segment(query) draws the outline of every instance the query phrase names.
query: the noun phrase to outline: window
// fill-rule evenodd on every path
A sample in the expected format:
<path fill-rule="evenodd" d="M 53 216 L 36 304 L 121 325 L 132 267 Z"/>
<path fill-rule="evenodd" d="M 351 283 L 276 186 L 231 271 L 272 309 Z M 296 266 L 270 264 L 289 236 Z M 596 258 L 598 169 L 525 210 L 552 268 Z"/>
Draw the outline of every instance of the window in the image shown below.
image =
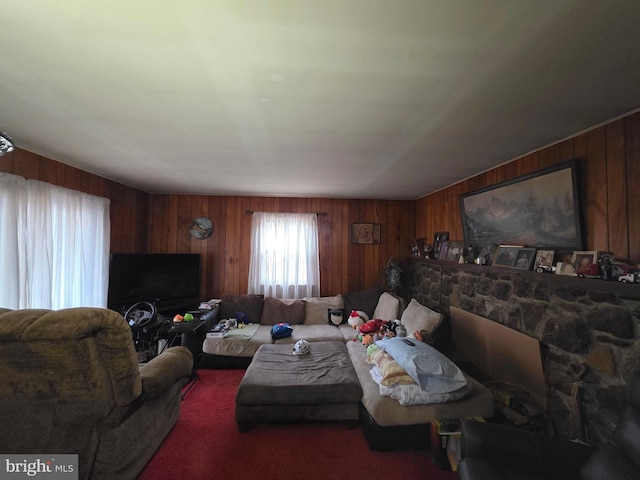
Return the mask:
<path fill-rule="evenodd" d="M 8 174 L 0 174 L 0 276 L 0 307 L 15 309 L 32 308 L 58 309 L 79 306 L 106 307 L 107 299 L 110 228 L 109 211 L 109 200 L 53 185 Z"/>
<path fill-rule="evenodd" d="M 319 296 L 319 264 L 317 214 L 272 213 L 254 212 L 253 216 L 248 293 L 252 293 L 281 298 L 301 298 L 309 296 Z"/>

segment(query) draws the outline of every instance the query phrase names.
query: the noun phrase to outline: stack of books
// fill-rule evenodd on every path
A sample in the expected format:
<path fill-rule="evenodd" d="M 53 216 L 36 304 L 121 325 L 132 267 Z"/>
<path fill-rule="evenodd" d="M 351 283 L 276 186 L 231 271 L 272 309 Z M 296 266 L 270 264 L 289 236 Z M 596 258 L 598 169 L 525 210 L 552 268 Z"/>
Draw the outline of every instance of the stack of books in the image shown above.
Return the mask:
<path fill-rule="evenodd" d="M 215 324 L 206 334 L 206 338 L 222 338 L 226 333 L 229 329 L 227 325 L 225 324 Z"/>
<path fill-rule="evenodd" d="M 212 300 L 201 302 L 199 305 L 199 310 L 210 310 L 212 309 L 221 302 L 221 299 L 210 299 Z"/>

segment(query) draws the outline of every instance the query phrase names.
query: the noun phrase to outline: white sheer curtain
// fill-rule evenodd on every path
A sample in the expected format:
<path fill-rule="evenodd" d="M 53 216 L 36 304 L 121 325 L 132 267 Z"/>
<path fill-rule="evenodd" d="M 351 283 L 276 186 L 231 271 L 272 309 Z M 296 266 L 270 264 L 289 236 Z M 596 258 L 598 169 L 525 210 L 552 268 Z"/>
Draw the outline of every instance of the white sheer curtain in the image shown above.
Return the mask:
<path fill-rule="evenodd" d="M 16 309 L 29 308 L 45 308 L 56 309 L 80 306 L 106 307 L 107 301 L 109 251 L 110 234 L 109 200 L 80 192 L 13 175 L 0 173 L 0 307 Z"/>
<path fill-rule="evenodd" d="M 254 212 L 253 216 L 251 240 L 251 253 L 249 273 L 248 293 L 252 293 L 281 298 L 300 298 L 320 295 L 320 285 L 317 214 L 270 213 L 262 212 Z"/>

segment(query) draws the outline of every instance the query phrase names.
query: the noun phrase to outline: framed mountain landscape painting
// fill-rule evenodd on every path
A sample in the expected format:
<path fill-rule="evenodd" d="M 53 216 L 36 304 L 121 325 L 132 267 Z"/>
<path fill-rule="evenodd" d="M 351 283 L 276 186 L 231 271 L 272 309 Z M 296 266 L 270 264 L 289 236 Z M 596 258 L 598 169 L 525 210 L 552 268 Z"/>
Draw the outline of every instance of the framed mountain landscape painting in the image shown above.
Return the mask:
<path fill-rule="evenodd" d="M 552 248 L 561 253 L 582 250 L 583 243 L 581 226 L 582 218 L 579 201 L 577 161 L 574 159 L 569 161 L 478 190 L 460 195 L 459 199 L 465 245 L 482 246 L 493 244 L 513 244 L 539 248 Z"/>

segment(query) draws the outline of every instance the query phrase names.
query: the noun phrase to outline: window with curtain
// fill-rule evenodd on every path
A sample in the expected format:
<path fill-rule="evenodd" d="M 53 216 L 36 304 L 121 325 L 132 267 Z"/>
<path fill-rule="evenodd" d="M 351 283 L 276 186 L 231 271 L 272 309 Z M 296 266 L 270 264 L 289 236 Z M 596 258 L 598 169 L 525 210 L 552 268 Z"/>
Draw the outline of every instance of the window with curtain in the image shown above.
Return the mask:
<path fill-rule="evenodd" d="M 310 214 L 253 212 L 248 292 L 280 298 L 301 298 L 320 295 L 320 285 L 317 214 Z"/>
<path fill-rule="evenodd" d="M 58 309 L 81 306 L 94 307 L 106 307 L 107 301 L 110 236 L 109 199 L 99 197 L 14 175 L 0 173 L 0 307 L 15 309 L 32 308 Z"/>

